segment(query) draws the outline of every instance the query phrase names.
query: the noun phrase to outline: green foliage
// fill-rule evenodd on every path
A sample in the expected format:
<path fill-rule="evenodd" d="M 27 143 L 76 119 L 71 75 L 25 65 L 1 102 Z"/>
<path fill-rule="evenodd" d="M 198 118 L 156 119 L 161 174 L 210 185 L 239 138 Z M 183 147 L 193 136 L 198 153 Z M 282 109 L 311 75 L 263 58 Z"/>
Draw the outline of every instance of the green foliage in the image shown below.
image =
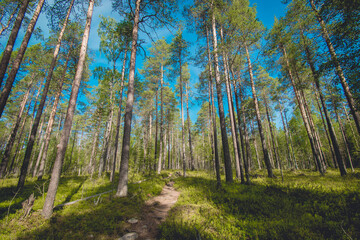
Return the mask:
<path fill-rule="evenodd" d="M 54 206 L 112 190 L 113 192 L 96 197 L 61 208 L 59 207 L 55 208 L 54 214 L 50 220 L 44 220 L 41 215 L 41 210 L 44 203 L 45 197 L 42 192 L 47 189 L 48 181 L 47 179 L 39 181 L 32 179 L 27 182 L 22 192 L 18 194 L 13 198 L 14 194 L 12 192 L 16 185 L 17 179 L 8 179 L 4 180 L 0 189 L 0 225 L 2 230 L 0 234 L 0 239 L 82 239 L 86 238 L 103 239 L 113 239 L 125 234 L 126 220 L 133 217 L 141 218 L 141 207 L 149 197 L 159 195 L 165 182 L 159 177 L 153 175 L 140 183 L 131 183 L 145 178 L 141 175 L 131 174 L 129 188 L 129 197 L 125 198 L 114 198 L 116 184 L 110 182 L 108 177 L 96 179 L 90 179 L 86 176 L 76 177 L 65 177 L 61 179 L 58 190 Z M 22 220 L 21 202 L 28 198 L 33 191 L 36 198 L 31 216 Z M 10 205 L 9 216 L 7 213 Z M 118 182 L 117 177 L 114 182 Z"/>
<path fill-rule="evenodd" d="M 206 175 L 199 173 L 189 173 L 191 177 L 177 179 L 175 185 L 182 193 L 166 222 L 161 227 L 161 239 L 306 239 L 347 239 L 344 231 L 352 237 L 358 236 L 360 232 L 359 191 L 359 176 L 355 174 L 342 179 L 335 170 L 329 170 L 326 176 L 322 177 L 315 172 L 285 172 L 285 183 L 281 183 L 281 179 L 266 179 L 266 172 L 258 171 L 252 181 L 254 185 L 226 184 L 221 190 L 216 189 L 216 180 L 209 179 Z"/>

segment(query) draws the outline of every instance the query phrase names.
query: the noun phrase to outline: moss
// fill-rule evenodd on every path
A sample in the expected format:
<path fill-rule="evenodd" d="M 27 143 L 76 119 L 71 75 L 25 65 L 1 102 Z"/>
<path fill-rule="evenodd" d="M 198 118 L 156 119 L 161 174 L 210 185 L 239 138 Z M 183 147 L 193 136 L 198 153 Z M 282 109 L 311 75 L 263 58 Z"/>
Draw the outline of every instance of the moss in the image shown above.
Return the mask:
<path fill-rule="evenodd" d="M 286 171 L 284 184 L 280 178 L 272 179 L 265 178 L 266 174 L 264 171 L 257 171 L 251 174 L 257 177 L 252 179 L 253 185 L 244 185 L 237 183 L 228 184 L 224 183 L 221 190 L 216 189 L 216 181 L 209 178 L 207 174 L 197 172 L 193 175 L 189 171 L 188 178 L 178 178 L 174 187 L 180 189 L 182 193 L 171 215 L 161 227 L 161 239 L 181 239 L 183 233 L 185 239 L 198 239 L 197 234 L 202 239 L 341 239 L 346 238 L 344 231 L 351 236 L 355 237 L 360 235 L 359 221 L 360 217 L 360 189 L 359 180 L 356 176 L 340 177 L 337 171 L 329 169 L 326 175 L 322 176 L 310 171 Z"/>
<path fill-rule="evenodd" d="M 139 217 L 141 214 L 141 207 L 150 196 L 158 195 L 161 191 L 164 185 L 164 180 L 157 176 L 146 177 L 139 175 L 134 175 L 130 180 L 147 179 L 139 184 L 129 182 L 129 196 L 125 198 L 114 198 L 115 191 L 71 205 L 55 209 L 52 217 L 48 220 L 44 220 L 41 215 L 41 210 L 44 203 L 44 197 L 38 190 L 38 186 L 44 184 L 46 190 L 48 181 L 44 180 L 40 182 L 34 179 L 27 181 L 23 192 L 17 195 L 13 200 L 11 207 L 11 213 L 7 217 L 7 210 L 13 196 L 11 191 L 15 188 L 17 182 L 13 179 L 7 179 L 3 181 L 4 187 L 0 189 L 0 193 L 7 193 L 7 195 L 0 194 L 2 200 L 0 209 L 3 209 L 0 222 L 0 227 L 2 230 L 0 234 L 0 239 L 112 239 L 117 238 L 126 232 L 126 220 L 133 217 Z M 112 184 L 107 177 L 92 179 L 85 177 L 65 177 L 61 179 L 56 198 L 55 205 L 83 198 L 108 191 L 116 188 L 117 179 Z M 21 219 L 21 203 L 31 192 L 35 192 L 36 198 L 31 216 L 25 219 Z"/>

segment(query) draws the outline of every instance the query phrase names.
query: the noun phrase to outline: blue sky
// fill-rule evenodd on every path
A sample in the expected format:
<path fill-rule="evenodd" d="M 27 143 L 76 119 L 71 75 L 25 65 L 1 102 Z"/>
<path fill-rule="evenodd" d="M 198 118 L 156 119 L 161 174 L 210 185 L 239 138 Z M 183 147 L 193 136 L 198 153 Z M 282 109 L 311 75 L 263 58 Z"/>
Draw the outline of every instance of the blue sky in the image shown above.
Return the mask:
<path fill-rule="evenodd" d="M 97 66 L 108 66 L 108 61 L 99 53 L 99 44 L 100 40 L 97 34 L 97 29 L 100 22 L 100 15 L 113 17 L 117 20 L 121 20 L 118 14 L 113 12 L 111 6 L 111 0 L 103 0 L 101 6 L 95 7 L 91 27 L 89 43 L 88 47 L 93 54 L 94 60 L 91 69 L 95 68 Z M 256 4 L 259 19 L 267 28 L 271 28 L 273 24 L 275 16 L 279 18 L 285 14 L 285 5 L 281 3 L 281 0 L 250 0 L 251 5 Z M 41 14 L 37 24 L 43 31 L 44 35 L 48 36 L 47 21 L 45 14 Z M 202 70 L 190 64 L 191 84 L 197 82 L 199 74 Z M 193 46 L 190 52 L 194 53 L 196 44 L 196 35 L 188 32 L 183 35 L 189 43 Z M 176 32 L 176 29 L 172 33 L 165 29 L 162 29 L 156 32 L 159 38 L 165 37 L 170 42 L 172 38 L 172 34 Z M 191 110 L 190 116 L 193 123 L 196 121 L 197 113 L 200 108 L 199 106 L 194 105 Z M 140 34 L 140 38 L 145 39 L 146 43 L 143 47 L 146 48 L 151 46 L 151 42 L 144 34 Z M 7 36 L 1 36 L 0 41 L 1 46 L 0 51 L 2 51 L 7 41 Z M 17 48 L 20 44 L 24 33 L 21 32 L 15 45 Z M 141 62 L 144 57 L 138 56 L 137 68 L 141 68 Z M 31 44 L 37 43 L 39 41 L 33 38 L 30 43 Z M 94 86 L 97 82 L 94 78 L 90 81 Z M 192 2 L 189 0 L 185 1 L 188 2 Z M 118 65 L 120 69 L 120 63 Z M 52 0 L 49 1 L 51 4 Z"/>

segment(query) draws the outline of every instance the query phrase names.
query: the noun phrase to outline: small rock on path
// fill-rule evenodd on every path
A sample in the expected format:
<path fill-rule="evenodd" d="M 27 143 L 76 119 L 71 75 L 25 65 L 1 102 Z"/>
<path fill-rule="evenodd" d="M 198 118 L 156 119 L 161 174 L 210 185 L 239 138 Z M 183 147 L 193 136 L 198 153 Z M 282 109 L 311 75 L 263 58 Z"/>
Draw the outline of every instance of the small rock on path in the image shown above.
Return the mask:
<path fill-rule="evenodd" d="M 139 219 L 137 223 L 131 224 L 128 229 L 132 233 L 137 233 L 138 235 L 135 239 L 141 240 L 152 239 L 156 239 L 158 231 L 158 227 L 161 222 L 165 221 L 169 211 L 174 204 L 176 203 L 180 193 L 173 188 L 171 183 L 171 186 L 165 185 L 160 195 L 154 197 L 148 200 L 142 210 L 142 214 L 141 219 Z M 124 240 L 128 238 L 120 238 L 122 240 Z"/>

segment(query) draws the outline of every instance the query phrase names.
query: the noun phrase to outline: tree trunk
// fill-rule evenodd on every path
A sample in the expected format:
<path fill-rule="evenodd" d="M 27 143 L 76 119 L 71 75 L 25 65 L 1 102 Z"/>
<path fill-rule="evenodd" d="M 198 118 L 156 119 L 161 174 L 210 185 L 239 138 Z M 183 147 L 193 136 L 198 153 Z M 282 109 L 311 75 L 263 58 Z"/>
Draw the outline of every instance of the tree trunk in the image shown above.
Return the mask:
<path fill-rule="evenodd" d="M 18 53 L 12 64 L 11 72 L 10 73 L 2 90 L 0 97 L 0 119 L 1 117 L 3 112 L 7 101 L 11 91 L 15 78 L 20 67 L 22 61 L 30 39 L 37 21 L 39 15 L 43 6 L 45 0 L 39 0 L 38 4 L 31 20 L 29 24 L 22 42 L 18 51 Z M 8 64 L 9 60 L 4 59 L 4 66 L 1 66 L 1 69 L 5 68 L 4 70 L 0 70 L 5 72 L 6 72 L 6 68 Z M 25 0 L 23 4 L 27 4 L 28 0 Z M 12 49 L 7 53 L 11 55 Z M 12 48 L 13 44 L 12 46 L 8 46 L 6 47 Z M 5 58 L 9 57 L 10 59 L 10 56 L 5 56 Z M 17 38 L 16 37 L 17 33 L 15 36 L 15 40 Z"/>
<path fill-rule="evenodd" d="M 269 107 L 267 101 L 266 96 L 264 96 L 264 99 L 266 114 L 269 126 L 270 132 L 273 148 L 273 150 L 276 162 L 279 167 L 280 167 L 280 160 L 278 154 L 277 148 L 275 142 L 275 136 L 273 132 L 270 116 L 269 111 Z"/>
<path fill-rule="evenodd" d="M 160 72 L 161 70 L 160 87 L 160 144 L 158 161 L 157 166 L 157 174 L 159 174 L 161 173 L 162 165 L 162 159 L 163 155 L 164 143 L 163 139 L 164 135 L 163 132 L 164 132 L 163 128 L 164 128 L 163 123 L 164 119 L 163 108 L 164 103 L 163 102 L 163 77 L 164 73 L 163 66 L 161 63 Z"/>
<path fill-rule="evenodd" d="M 254 145 L 256 157 L 258 163 L 259 169 L 261 169 L 261 165 L 262 165 L 260 160 L 257 146 L 256 136 L 254 136 L 253 141 L 254 141 Z M 250 122 L 251 132 L 253 136 L 254 133 L 254 124 L 252 119 Z M 245 118 L 244 116 L 243 118 Z"/>
<path fill-rule="evenodd" d="M 2 55 L 3 55 L 0 63 L 0 89 L 2 85 L 2 84 L 7 68 L 9 64 L 14 45 L 17 38 L 18 33 L 25 15 L 26 13 L 27 8 L 29 4 L 30 0 L 23 0 L 20 7 L 15 21 L 6 46 L 4 51 Z"/>
<path fill-rule="evenodd" d="M 224 157 L 225 173 L 226 181 L 229 182 L 233 182 L 233 175 L 232 170 L 230 153 L 229 148 L 227 132 L 226 127 L 225 116 L 223 104 L 223 99 L 222 95 L 221 82 L 219 70 L 218 50 L 217 41 L 216 26 L 215 13 L 213 13 L 212 16 L 212 29 L 213 39 L 212 37 L 213 45 L 213 49 L 215 73 L 216 86 L 218 103 L 220 121 L 220 125 L 222 141 L 223 151 Z"/>
<path fill-rule="evenodd" d="M 284 111 L 284 117 L 286 125 L 287 131 L 288 129 L 288 134 L 291 147 L 291 150 L 294 162 L 295 168 L 296 169 L 298 169 L 299 168 L 297 163 L 294 151 L 293 143 L 292 138 L 291 132 L 289 130 L 289 126 L 286 114 L 286 111 Z"/>
<path fill-rule="evenodd" d="M 22 167 L 21 168 L 21 173 L 18 184 L 17 188 L 19 189 L 23 187 L 25 180 L 29 162 L 31 155 L 34 143 L 35 143 L 36 133 L 39 125 L 46 100 L 48 91 L 50 87 L 50 84 L 55 66 L 57 62 L 57 59 L 61 44 L 62 38 L 64 34 L 73 4 L 75 0 L 72 0 L 68 10 L 67 15 L 64 22 L 58 38 L 57 40 L 57 44 L 54 51 L 52 61 L 48 71 L 39 106 L 37 110 L 35 119 L 32 127 L 30 137 L 26 149 Z M 43 4 L 44 0 L 40 0 L 37 9 L 39 12 L 37 15 L 38 16 L 40 12 Z M 36 19 L 35 22 L 36 24 Z"/>
<path fill-rule="evenodd" d="M 274 177 L 272 170 L 271 162 L 270 161 L 269 154 L 264 135 L 262 125 L 260 113 L 258 101 L 256 93 L 254 81 L 253 76 L 252 67 L 249 53 L 246 43 L 245 45 L 246 54 L 248 65 L 248 69 L 250 77 L 252 91 L 254 104 L 255 106 L 257 122 L 262 145 L 264 157 L 264 161 L 267 169 L 268 175 L 270 178 Z"/>
<path fill-rule="evenodd" d="M 105 135 L 104 140 L 104 146 L 101 163 L 99 168 L 98 177 L 101 177 L 103 172 L 108 170 L 106 170 L 106 166 L 108 165 L 109 153 L 111 139 L 112 133 L 112 127 L 114 111 L 114 103 L 113 105 L 114 99 L 114 91 L 113 82 L 111 82 L 111 84 L 110 89 L 111 87 L 110 102 L 111 106 L 109 107 L 111 108 L 110 111 L 109 118 L 107 122 L 107 126 Z"/>
<path fill-rule="evenodd" d="M 188 132 L 188 137 L 190 153 L 190 169 L 193 171 L 195 168 L 194 164 L 193 149 L 192 145 L 191 130 L 190 118 L 189 109 L 189 92 L 188 94 L 189 89 L 188 88 L 188 84 L 186 84 L 186 95 L 187 107 L 186 105 L 187 110 L 187 114 Z"/>
<path fill-rule="evenodd" d="M 241 124 L 242 119 L 246 120 L 241 117 L 245 117 L 243 112 L 241 112 L 239 105 L 239 98 L 237 93 L 236 82 L 234 78 L 233 84 L 237 113 L 238 121 L 238 125 L 240 136 L 242 155 L 245 169 L 245 173 L 247 184 L 251 183 L 250 182 L 249 171 L 249 161 L 250 157 L 249 155 L 250 147 L 248 144 L 248 139 L 247 135 L 246 122 L 244 122 L 244 131 L 243 130 Z M 241 79 L 238 79 L 239 85 L 239 91 L 241 92 L 242 91 L 240 83 Z M 244 133 L 245 131 L 245 145 L 244 142 Z M 243 103 L 241 107 L 243 111 Z M 242 92 L 241 94 L 240 92 L 241 97 L 242 99 Z"/>
<path fill-rule="evenodd" d="M 122 101 L 124 85 L 125 74 L 126 64 L 127 53 L 127 49 L 125 49 L 123 62 L 120 88 L 119 111 L 118 109 L 118 111 L 116 129 L 116 134 L 114 146 L 114 157 L 112 165 L 112 171 L 110 176 L 110 180 L 112 183 L 114 178 L 115 172 L 116 159 L 117 157 L 118 145 L 120 129 L 121 119 L 121 113 Z"/>
<path fill-rule="evenodd" d="M 95 165 L 96 155 L 97 151 L 98 141 L 100 130 L 101 116 L 99 116 L 99 119 L 97 123 L 97 127 L 94 134 L 92 147 L 90 159 L 88 168 L 88 172 L 92 179 L 92 176 L 95 171 Z"/>
<path fill-rule="evenodd" d="M 216 176 L 217 183 L 217 187 L 220 188 L 221 186 L 220 165 L 218 149 L 217 134 L 216 114 L 215 109 L 214 97 L 213 88 L 214 90 L 212 78 L 213 79 L 212 63 L 211 58 L 209 38 L 210 38 L 209 33 L 208 27 L 206 27 L 206 34 L 207 46 L 208 58 L 209 78 L 209 98 L 210 102 L 209 103 L 211 107 L 210 109 L 211 113 L 210 115 L 212 126 L 212 131 L 213 141 L 214 147 L 213 145 L 214 153 L 214 160 Z"/>
<path fill-rule="evenodd" d="M 311 130 L 303 103 L 299 91 L 297 90 L 295 82 L 290 68 L 290 64 L 287 55 L 285 48 L 286 47 L 280 46 L 281 50 L 282 50 L 289 77 L 291 81 L 298 104 L 300 112 L 302 116 L 303 120 L 308 136 L 312 150 L 313 156 L 314 154 L 316 164 L 319 166 L 319 172 L 324 175 L 324 171 L 321 166 L 320 154 L 317 147 L 315 145 L 315 140 Z"/>
<path fill-rule="evenodd" d="M 135 68 L 136 58 L 137 44 L 138 34 L 139 20 L 140 6 L 141 0 L 136 0 L 136 5 L 132 35 L 132 45 L 130 62 L 130 66 L 128 88 L 127 99 L 125 113 L 123 139 L 122 149 L 121 156 L 120 175 L 119 182 L 117 189 L 116 197 L 123 197 L 127 196 L 128 190 L 128 174 L 129 162 L 130 140 L 131 126 L 132 114 L 134 98 L 134 86 Z"/>
<path fill-rule="evenodd" d="M 154 156 L 154 160 L 156 161 L 158 153 L 158 122 L 158 89 L 156 89 L 155 96 L 155 141 Z M 152 168 L 153 162 L 152 160 L 150 166 L 150 171 L 153 167 Z M 155 168 L 154 169 L 155 171 Z"/>
<path fill-rule="evenodd" d="M 25 107 L 26 104 L 29 96 L 32 85 L 32 79 L 31 81 L 20 105 L 19 113 L 18 114 L 13 128 L 6 146 L 0 166 L 0 178 L 2 178 L 5 176 L 5 172 L 10 159 L 11 150 L 12 150 L 15 140 L 21 121 Z"/>
<path fill-rule="evenodd" d="M 236 130 L 235 125 L 235 119 L 233 109 L 233 102 L 231 94 L 230 82 L 228 69 L 227 58 L 225 51 L 222 52 L 223 58 L 224 69 L 225 81 L 226 89 L 228 104 L 229 109 L 229 113 L 231 132 L 233 143 L 235 162 L 236 174 L 236 178 L 241 179 L 241 183 L 244 183 L 245 181 L 242 167 L 241 160 L 240 148 L 238 148 L 239 144 L 238 143 Z M 221 40 L 223 40 L 223 30 L 221 26 L 220 31 Z"/>
<path fill-rule="evenodd" d="M 358 140 L 357 135 L 354 130 L 348 114 L 344 103 L 342 103 L 342 106 L 348 122 L 350 126 L 353 136 L 353 137 L 355 141 L 356 146 L 359 150 L 359 144 Z"/>
<path fill-rule="evenodd" d="M 46 161 L 49 144 L 50 144 L 51 134 L 55 118 L 57 107 L 59 103 L 63 86 L 65 79 L 69 61 L 70 59 L 71 50 L 70 49 L 67 55 L 65 65 L 58 88 L 59 88 L 56 94 L 51 113 L 49 119 L 48 124 L 46 129 L 45 138 L 44 150 L 43 151 L 40 165 L 39 170 L 37 174 L 39 180 L 43 178 Z"/>
<path fill-rule="evenodd" d="M 323 37 L 326 42 L 332 60 L 335 65 L 336 74 L 337 74 L 339 78 L 347 100 L 349 106 L 351 111 L 350 112 L 353 116 L 359 135 L 360 133 L 360 115 L 358 110 L 356 106 L 355 100 L 354 100 L 347 82 L 340 64 L 337 57 L 335 50 L 331 42 L 325 23 L 322 18 L 315 5 L 314 0 L 309 0 L 312 8 L 320 25 Z"/>
<path fill-rule="evenodd" d="M 47 194 L 42 212 L 42 214 L 47 220 L 51 217 L 53 210 L 54 202 L 59 182 L 64 158 L 70 135 L 77 99 L 86 57 L 87 46 L 89 37 L 91 21 L 93 12 L 94 4 L 94 0 L 89 0 L 89 7 L 88 9 L 86 23 L 82 41 L 79 58 L 73 83 L 66 115 L 63 129 L 58 147 L 56 156 L 52 172 Z"/>
<path fill-rule="evenodd" d="M 345 130 L 342 123 L 338 113 L 337 110 L 337 109 L 334 105 L 334 109 L 339 126 L 343 139 L 346 152 L 349 163 L 350 166 L 353 173 L 354 173 L 354 169 L 353 167 L 352 160 L 349 148 L 349 142 L 345 132 Z"/>
<path fill-rule="evenodd" d="M 287 154 L 288 162 L 290 163 L 290 167 L 293 168 L 297 169 L 297 166 L 293 160 L 290 153 L 290 147 L 288 130 L 285 124 L 283 113 L 283 111 L 281 103 L 279 101 L 280 114 L 283 126 L 283 127 L 285 134 L 286 144 L 287 146 L 286 151 L 287 149 Z"/>

